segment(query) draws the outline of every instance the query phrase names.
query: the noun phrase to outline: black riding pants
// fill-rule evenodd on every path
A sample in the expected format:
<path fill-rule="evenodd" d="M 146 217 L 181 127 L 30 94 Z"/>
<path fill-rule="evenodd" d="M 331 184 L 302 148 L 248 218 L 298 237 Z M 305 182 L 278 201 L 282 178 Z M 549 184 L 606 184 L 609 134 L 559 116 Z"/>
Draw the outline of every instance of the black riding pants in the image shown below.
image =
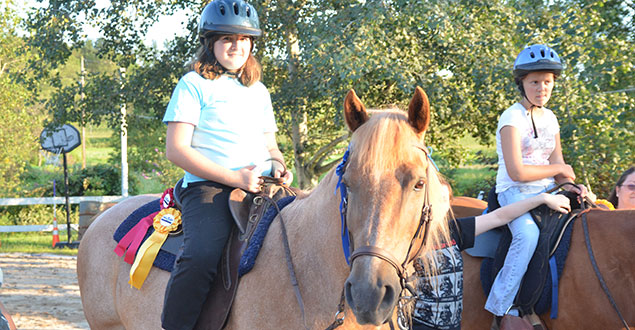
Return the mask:
<path fill-rule="evenodd" d="M 162 319 L 162 327 L 167 330 L 193 329 L 217 272 L 217 267 L 220 261 L 223 249 L 229 237 L 233 224 L 232 217 L 228 207 L 228 196 L 233 188 L 214 182 L 207 181 L 203 182 L 190 183 L 187 188 L 181 188 L 179 183 L 174 191 L 179 197 L 181 203 L 184 238 L 182 253 L 177 259 L 166 289 Z"/>

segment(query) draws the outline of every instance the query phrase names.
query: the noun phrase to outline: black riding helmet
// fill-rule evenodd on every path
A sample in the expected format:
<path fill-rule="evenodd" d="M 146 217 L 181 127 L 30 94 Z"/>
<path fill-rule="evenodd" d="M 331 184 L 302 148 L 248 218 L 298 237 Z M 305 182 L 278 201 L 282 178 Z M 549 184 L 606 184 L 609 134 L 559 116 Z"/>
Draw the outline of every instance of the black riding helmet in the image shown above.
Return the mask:
<path fill-rule="evenodd" d="M 205 44 L 205 39 L 212 34 L 240 34 L 254 37 L 258 37 L 262 35 L 262 31 L 259 26 L 259 21 L 257 13 L 253 6 L 243 0 L 214 0 L 205 6 L 200 18 L 198 31 L 201 44 Z"/>

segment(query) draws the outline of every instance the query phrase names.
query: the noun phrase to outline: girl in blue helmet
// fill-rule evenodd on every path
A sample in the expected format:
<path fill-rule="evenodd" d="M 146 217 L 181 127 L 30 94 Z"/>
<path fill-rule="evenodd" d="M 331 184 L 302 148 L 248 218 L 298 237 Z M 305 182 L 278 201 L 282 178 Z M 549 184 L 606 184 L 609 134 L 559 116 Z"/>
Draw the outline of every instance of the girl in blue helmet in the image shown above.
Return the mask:
<path fill-rule="evenodd" d="M 257 194 L 263 181 L 258 177 L 265 175 L 283 178 L 286 185 L 292 183 L 292 174 L 285 169 L 282 155 L 277 145 L 275 134 L 277 129 L 269 93 L 260 81 L 261 67 L 252 54 L 254 39 L 261 35 L 257 13 L 251 5 L 242 0 L 214 0 L 205 7 L 200 17 L 199 32 L 201 45 L 190 71 L 182 77 L 174 89 L 163 120 L 167 124 L 166 157 L 185 171 L 184 177 L 174 189 L 181 203 L 184 238 L 183 249 L 176 262 L 166 289 L 162 319 L 163 329 L 193 329 L 216 274 L 222 251 L 233 225 L 228 205 L 229 192 L 237 187 Z M 281 162 L 271 162 L 274 158 Z"/>
<path fill-rule="evenodd" d="M 500 205 L 504 206 L 542 193 L 558 184 L 566 182 L 574 182 L 576 176 L 571 166 L 565 163 L 562 154 L 558 121 L 554 113 L 545 107 L 551 96 L 555 81 L 563 67 L 558 54 L 548 46 L 537 44 L 524 48 L 515 60 L 513 74 L 522 99 L 504 111 L 499 119 L 496 135 L 498 162 L 498 171 L 496 181 L 496 191 Z M 495 320 L 498 324 L 502 316 L 509 311 L 513 314 L 518 313 L 511 308 L 520 286 L 521 281 L 536 247 L 540 230 L 528 212 L 508 223 L 513 238 L 503 266 L 496 277 L 488 297 L 485 308 L 496 316 Z M 588 190 L 582 185 L 568 188 L 585 196 Z"/>

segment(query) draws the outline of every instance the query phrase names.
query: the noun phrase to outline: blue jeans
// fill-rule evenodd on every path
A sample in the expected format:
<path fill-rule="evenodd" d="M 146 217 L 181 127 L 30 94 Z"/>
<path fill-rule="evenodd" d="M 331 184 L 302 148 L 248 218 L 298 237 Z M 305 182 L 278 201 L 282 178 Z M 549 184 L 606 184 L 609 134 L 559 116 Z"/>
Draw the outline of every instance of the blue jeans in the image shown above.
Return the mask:
<path fill-rule="evenodd" d="M 526 213 L 510 222 L 508 226 L 512 234 L 512 240 L 506 257 L 503 266 L 500 270 L 495 279 L 485 305 L 485 309 L 498 316 L 504 315 L 512 305 L 519 289 L 521 281 L 535 250 L 539 236 L 539 229 L 535 223 L 530 213 Z M 501 206 L 505 206 L 534 196 L 546 191 L 550 187 L 546 187 L 542 190 L 526 191 L 518 187 L 512 187 L 498 194 L 498 201 Z"/>

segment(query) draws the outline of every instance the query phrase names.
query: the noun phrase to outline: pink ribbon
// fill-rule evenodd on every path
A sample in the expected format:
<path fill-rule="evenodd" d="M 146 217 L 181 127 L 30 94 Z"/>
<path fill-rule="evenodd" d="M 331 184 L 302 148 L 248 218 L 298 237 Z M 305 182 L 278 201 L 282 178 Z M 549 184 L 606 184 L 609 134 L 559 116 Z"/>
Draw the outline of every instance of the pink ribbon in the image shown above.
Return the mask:
<path fill-rule="evenodd" d="M 148 230 L 153 224 L 153 220 L 156 214 L 160 213 L 158 211 L 141 219 L 119 242 L 115 248 L 114 251 L 119 257 L 123 256 L 125 251 L 124 261 L 130 264 L 133 264 L 137 250 L 138 250 Z"/>

